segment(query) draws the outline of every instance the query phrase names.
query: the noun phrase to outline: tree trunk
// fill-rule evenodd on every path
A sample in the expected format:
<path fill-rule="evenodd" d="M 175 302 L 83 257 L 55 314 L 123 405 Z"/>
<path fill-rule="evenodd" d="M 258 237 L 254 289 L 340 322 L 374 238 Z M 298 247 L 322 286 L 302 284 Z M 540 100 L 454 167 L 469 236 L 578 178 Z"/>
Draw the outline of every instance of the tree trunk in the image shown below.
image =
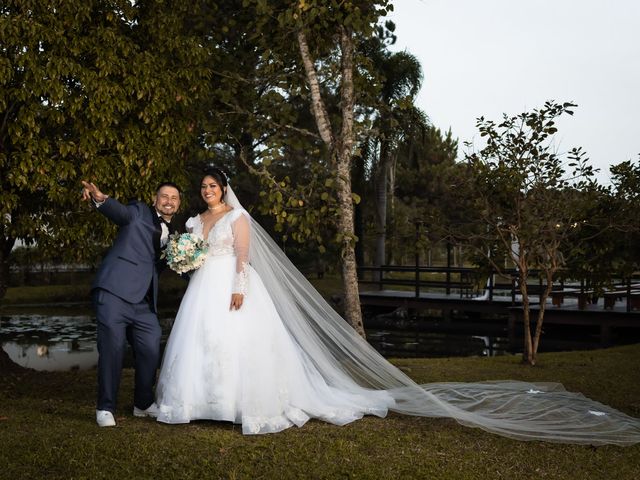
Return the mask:
<path fill-rule="evenodd" d="M 363 266 L 365 263 L 364 251 L 363 247 L 364 231 L 364 219 L 362 211 L 362 204 L 354 205 L 354 221 L 355 223 L 354 228 L 355 234 L 358 239 L 355 245 L 355 258 L 357 266 Z M 360 273 L 358 278 L 362 278 L 362 273 Z"/>
<path fill-rule="evenodd" d="M 363 246 L 364 244 L 364 220 L 362 202 L 354 205 L 354 228 L 355 234 L 358 239 L 355 245 L 355 258 L 357 266 L 363 266 L 365 263 L 365 258 Z M 362 199 L 365 191 L 365 171 L 364 160 L 361 155 L 353 159 L 354 163 L 352 170 L 352 188 Z M 358 279 L 362 279 L 364 275 L 363 272 L 359 272 Z"/>
<path fill-rule="evenodd" d="M 8 238 L 0 235 L 0 300 L 3 298 L 9 285 L 10 266 L 9 259 L 10 253 L 15 243 L 15 238 Z M 24 368 L 13 362 L 6 352 L 0 347 L 0 374 L 8 372 L 12 372 L 24 370 Z"/>
<path fill-rule="evenodd" d="M 524 341 L 523 354 L 523 361 L 533 366 L 536 360 L 533 350 L 530 320 L 530 306 L 527 282 L 528 276 L 527 272 L 520 269 L 520 273 L 519 277 L 520 283 L 520 288 L 522 296 L 523 314 Z"/>
<path fill-rule="evenodd" d="M 347 232 L 354 232 L 353 211 L 353 203 L 351 193 L 351 184 L 349 174 L 349 165 L 346 157 L 350 157 L 343 146 L 338 162 L 338 172 L 339 176 L 338 187 L 338 201 L 340 208 L 340 213 L 338 223 L 338 230 L 343 233 L 342 254 L 342 269 L 345 298 L 344 314 L 350 324 L 361 336 L 365 337 L 359 294 L 357 268 L 353 235 L 349 236 Z"/>
<path fill-rule="evenodd" d="M 10 272 L 10 264 L 9 260 L 11 251 L 16 242 L 15 238 L 8 238 L 0 235 L 0 301 L 4 296 L 9 286 Z"/>
<path fill-rule="evenodd" d="M 353 124 L 354 120 L 355 96 L 353 80 L 353 65 L 354 47 L 351 32 L 342 26 L 341 32 L 342 66 L 341 97 L 342 119 L 342 129 L 338 146 L 338 160 L 337 164 L 338 180 L 338 198 L 340 206 L 339 230 L 343 235 L 343 279 L 345 290 L 345 315 L 350 324 L 362 337 L 366 337 L 363 322 L 359 296 L 359 292 L 354 244 L 354 218 L 351 179 L 351 170 L 353 154 L 354 138 Z"/>
<path fill-rule="evenodd" d="M 546 305 L 546 301 L 550 294 L 553 286 L 553 272 L 546 272 L 546 283 L 544 291 L 540 293 L 540 297 L 539 302 L 540 307 L 537 320 L 535 334 L 534 334 L 532 351 L 534 356 L 537 356 L 537 353 L 540 341 Z"/>
<path fill-rule="evenodd" d="M 351 32 L 341 26 L 340 43 L 342 52 L 342 76 L 340 88 L 341 95 L 342 127 L 339 138 L 335 138 L 321 94 L 313 60 L 308 47 L 306 36 L 303 30 L 298 31 L 298 44 L 311 94 L 311 108 L 321 137 L 330 152 L 332 164 L 336 165 L 338 190 L 337 194 L 340 211 L 338 222 L 338 230 L 343 239 L 342 244 L 344 298 L 345 302 L 344 313 L 347 321 L 361 336 L 365 337 L 359 298 L 357 271 L 354 243 L 354 215 L 351 182 L 351 173 L 354 139 L 353 125 L 354 117 L 355 97 L 353 79 L 353 65 L 354 47 Z"/>
<path fill-rule="evenodd" d="M 321 138 L 331 151 L 335 146 L 335 142 L 328 114 L 322 97 L 313 59 L 310 53 L 306 37 L 305 31 L 301 29 L 298 33 L 298 43 L 311 95 L 311 109 Z M 344 112 L 345 107 L 344 104 L 342 107 Z"/>
<path fill-rule="evenodd" d="M 387 227 L 387 236 L 389 240 L 390 251 L 387 257 L 389 264 L 398 264 L 396 257 L 400 249 L 400 245 L 396 235 L 397 231 L 397 225 L 395 221 L 396 217 L 395 210 L 395 192 L 396 182 L 397 160 L 397 151 L 390 159 L 388 167 L 388 193 L 389 215 L 391 224 L 391 228 Z M 400 264 L 404 263 L 402 260 Z"/>
<path fill-rule="evenodd" d="M 383 140 L 380 145 L 380 157 L 378 165 L 378 171 L 376 177 L 375 189 L 376 199 L 376 218 L 377 222 L 376 237 L 376 248 L 375 265 L 379 267 L 386 264 L 386 240 L 387 218 L 387 192 L 388 174 L 387 155 L 388 151 L 387 146 L 387 142 Z"/>

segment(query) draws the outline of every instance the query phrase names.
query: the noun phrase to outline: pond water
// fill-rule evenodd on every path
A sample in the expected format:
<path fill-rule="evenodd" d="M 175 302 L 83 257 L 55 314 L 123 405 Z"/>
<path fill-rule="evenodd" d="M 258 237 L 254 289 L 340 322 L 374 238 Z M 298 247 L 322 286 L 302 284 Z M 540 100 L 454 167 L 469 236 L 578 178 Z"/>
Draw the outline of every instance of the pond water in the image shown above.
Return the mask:
<path fill-rule="evenodd" d="M 73 308 L 63 313 L 11 314 L 0 316 L 0 344 L 14 362 L 24 367 L 48 371 L 95 368 L 97 364 L 96 325 L 94 318 L 85 308 L 82 314 L 73 314 Z M 367 339 L 381 354 L 387 357 L 492 356 L 515 353 L 510 351 L 506 334 L 494 330 L 490 335 L 464 332 L 434 332 L 424 328 L 409 329 L 381 328 L 367 330 Z M 569 336 L 565 334 L 558 337 L 545 337 L 541 345 L 544 351 L 598 348 L 598 343 L 588 339 L 568 340 Z M 170 331 L 173 316 L 159 319 L 163 329 L 163 348 Z M 125 357 L 125 366 L 132 366 L 132 356 L 130 350 Z"/>
<path fill-rule="evenodd" d="M 367 333 L 367 340 L 385 357 L 409 358 L 416 357 L 482 356 L 491 356 L 509 354 L 508 338 L 504 337 L 465 334 L 441 333 L 413 330 L 369 329 Z"/>
<path fill-rule="evenodd" d="M 97 365 L 96 327 L 93 318 L 87 315 L 73 316 L 54 316 L 34 314 L 30 315 L 13 315 L 0 317 L 0 340 L 2 347 L 13 361 L 22 366 L 39 370 L 51 370 L 89 369 Z"/>

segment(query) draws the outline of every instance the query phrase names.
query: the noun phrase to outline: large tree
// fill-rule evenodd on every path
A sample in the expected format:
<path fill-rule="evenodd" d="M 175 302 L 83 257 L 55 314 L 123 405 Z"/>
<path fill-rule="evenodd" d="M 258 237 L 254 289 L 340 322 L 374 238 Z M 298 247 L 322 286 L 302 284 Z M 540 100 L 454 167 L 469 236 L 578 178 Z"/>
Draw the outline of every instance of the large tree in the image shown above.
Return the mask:
<path fill-rule="evenodd" d="M 359 130 L 367 120 L 358 102 L 370 79 L 358 46 L 373 35 L 376 23 L 388 6 L 386 0 L 373 2 L 356 1 L 342 2 L 321 2 L 317 1 L 279 2 L 247 1 L 243 5 L 252 7 L 254 19 L 247 39 L 256 50 L 255 71 L 242 73 L 239 80 L 248 87 L 257 85 L 255 78 L 267 79 L 258 95 L 259 114 L 249 121 L 251 142 L 237 143 L 243 162 L 263 180 L 264 211 L 276 218 L 276 226 L 299 242 L 312 241 L 320 243 L 320 249 L 324 249 L 323 226 L 331 226 L 342 249 L 342 267 L 345 295 L 345 317 L 355 329 L 364 335 L 359 302 L 354 245 L 353 203 L 359 199 L 352 192 L 351 171 Z M 228 103 L 234 112 L 249 111 L 234 97 Z M 227 71 L 220 76 L 227 78 L 234 76 Z"/>
<path fill-rule="evenodd" d="M 63 252 L 67 260 L 76 261 L 93 256 L 113 232 L 110 225 L 79 207 L 80 178 L 95 180 L 105 190 L 125 200 L 134 197 L 149 199 L 159 179 L 181 179 L 185 157 L 195 139 L 194 127 L 197 121 L 197 106 L 208 77 L 204 62 L 207 53 L 185 26 L 185 20 L 196 12 L 181 2 L 110 0 L 9 0 L 0 7 L 0 233 L 0 298 L 7 288 L 9 256 L 17 238 L 38 243 L 41 248 Z"/>
<path fill-rule="evenodd" d="M 569 162 L 556 152 L 553 137 L 557 130 L 555 122 L 562 114 L 572 114 L 575 104 L 547 102 L 542 108 L 511 117 L 505 115 L 500 124 L 480 117 L 477 124 L 482 138 L 486 139 L 486 144 L 478 151 L 467 154 L 466 160 L 470 175 L 469 189 L 460 189 L 466 203 L 474 207 L 475 216 L 466 220 L 465 231 L 456 225 L 458 237 L 466 244 L 472 244 L 499 272 L 505 266 L 501 260 L 506 256 L 516 267 L 519 287 L 522 294 L 524 329 L 524 362 L 535 365 L 542 331 L 546 301 L 549 297 L 554 281 L 566 262 L 581 246 L 569 241 L 578 238 L 574 233 L 590 221 L 587 217 L 589 192 L 593 190 L 593 171 L 581 149 L 573 149 L 567 155 Z M 528 281 L 533 270 L 538 270 L 543 287 L 538 296 L 538 312 L 534 331 L 530 313 L 531 301 Z"/>
<path fill-rule="evenodd" d="M 613 271 L 624 278 L 628 278 L 640 268 L 640 161 L 626 161 L 611 167 L 613 207 L 611 216 L 614 220 L 609 239 L 615 241 L 608 244 L 611 245 L 610 257 L 615 262 L 612 266 Z"/>
<path fill-rule="evenodd" d="M 395 187 L 395 176 L 399 147 L 407 138 L 420 133 L 421 128 L 426 129 L 428 124 L 426 117 L 415 107 L 413 102 L 422 84 L 422 68 L 417 59 L 408 52 L 389 52 L 381 46 L 372 63 L 381 77 L 381 86 L 376 108 L 375 132 L 372 163 L 376 205 L 376 245 L 375 264 L 379 266 L 387 263 L 386 245 L 387 237 L 387 212 L 390 206 L 389 198 L 393 199 Z"/>
<path fill-rule="evenodd" d="M 583 246 L 574 258 L 569 259 L 568 268 L 570 277 L 583 280 L 591 289 L 598 290 L 613 286 L 613 279 L 629 279 L 640 269 L 640 162 L 625 161 L 611 167 L 611 183 L 605 186 L 599 185 L 590 192 L 586 217 L 590 220 L 579 231 L 575 232 L 573 242 Z"/>
<path fill-rule="evenodd" d="M 416 119 L 409 131 L 399 144 L 397 150 L 397 166 L 390 212 L 394 212 L 389 223 L 388 244 L 391 250 L 389 257 L 399 259 L 411 257 L 416 253 L 413 243 L 406 241 L 415 237 L 416 228 L 420 230 L 421 248 L 427 248 L 446 236 L 438 226 L 442 224 L 456 223 L 468 213 L 458 208 L 451 208 L 455 194 L 453 186 L 465 177 L 465 167 L 457 161 L 458 143 L 452 136 L 451 131 L 444 133 L 432 125 Z"/>

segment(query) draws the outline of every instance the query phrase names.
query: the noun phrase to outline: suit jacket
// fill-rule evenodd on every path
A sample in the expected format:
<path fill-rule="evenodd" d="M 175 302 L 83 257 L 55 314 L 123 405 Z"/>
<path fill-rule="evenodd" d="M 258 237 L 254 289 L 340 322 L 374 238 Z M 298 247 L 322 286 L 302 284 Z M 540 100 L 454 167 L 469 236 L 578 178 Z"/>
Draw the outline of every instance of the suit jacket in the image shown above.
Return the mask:
<path fill-rule="evenodd" d="M 153 312 L 157 310 L 157 303 L 161 228 L 160 220 L 154 208 L 137 201 L 132 202 L 125 206 L 114 199 L 109 198 L 97 209 L 104 215 L 120 227 L 118 234 L 111 248 L 103 259 L 92 285 L 92 289 L 104 289 L 130 303 L 140 303 L 149 291 L 153 294 L 151 304 Z"/>

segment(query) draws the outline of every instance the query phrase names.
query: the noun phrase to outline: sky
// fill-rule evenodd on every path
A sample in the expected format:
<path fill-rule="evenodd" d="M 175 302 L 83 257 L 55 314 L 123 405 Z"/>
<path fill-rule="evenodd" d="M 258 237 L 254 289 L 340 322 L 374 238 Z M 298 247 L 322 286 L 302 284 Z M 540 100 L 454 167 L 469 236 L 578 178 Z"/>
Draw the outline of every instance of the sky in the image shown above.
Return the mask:
<path fill-rule="evenodd" d="M 559 154 L 581 146 L 597 169 L 600 183 L 609 183 L 609 165 L 640 158 L 640 0 L 394 0 L 394 13 L 389 18 L 396 23 L 397 42 L 392 50 L 407 50 L 418 58 L 424 71 L 423 85 L 416 103 L 429 117 L 433 125 L 445 131 L 451 128 L 454 137 L 459 137 L 459 157 L 465 153 L 464 141 L 473 141 L 476 147 L 482 146 L 475 126 L 478 116 L 500 121 L 504 112 L 511 116 L 543 106 L 545 100 L 568 101 L 578 104 L 573 116 L 567 116 L 557 123 L 559 130 L 554 145 Z"/>

